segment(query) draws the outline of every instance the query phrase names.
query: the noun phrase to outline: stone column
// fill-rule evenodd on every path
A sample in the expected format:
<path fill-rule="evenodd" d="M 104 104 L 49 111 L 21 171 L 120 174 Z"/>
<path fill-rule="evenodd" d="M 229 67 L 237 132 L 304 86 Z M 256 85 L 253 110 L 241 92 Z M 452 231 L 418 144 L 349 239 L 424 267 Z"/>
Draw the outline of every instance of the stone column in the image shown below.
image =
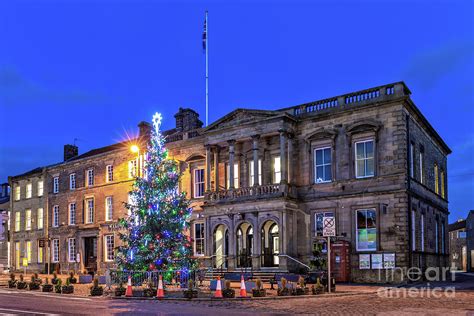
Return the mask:
<path fill-rule="evenodd" d="M 279 130 L 280 134 L 280 154 L 281 174 L 281 184 L 285 184 L 288 182 L 287 169 L 288 164 L 287 161 L 287 145 L 286 143 L 287 139 L 287 134 L 285 130 L 281 129 Z"/>
<path fill-rule="evenodd" d="M 259 152 L 258 143 L 260 136 L 258 135 L 254 135 L 253 137 L 252 135 L 253 147 L 253 158 L 254 178 L 254 186 L 258 186 L 259 184 L 259 163 L 258 165 L 259 157 Z"/>
<path fill-rule="evenodd" d="M 205 178 L 206 186 L 206 192 L 210 192 L 211 190 L 211 150 L 210 145 L 206 145 L 206 180 Z"/>
<path fill-rule="evenodd" d="M 214 148 L 214 167 L 215 175 L 214 173 L 215 181 L 215 191 L 218 192 L 219 190 L 219 148 L 220 147 L 216 146 Z"/>
<path fill-rule="evenodd" d="M 288 134 L 288 150 L 287 175 L 288 183 L 290 183 L 292 182 L 293 174 L 293 150 L 293 145 L 294 139 L 292 134 Z"/>
<path fill-rule="evenodd" d="M 230 140 L 228 141 L 229 147 L 229 163 L 228 161 L 229 167 L 229 189 L 234 189 L 234 167 L 233 169 L 234 163 L 234 158 L 235 150 L 234 148 L 235 144 L 235 140 Z"/>

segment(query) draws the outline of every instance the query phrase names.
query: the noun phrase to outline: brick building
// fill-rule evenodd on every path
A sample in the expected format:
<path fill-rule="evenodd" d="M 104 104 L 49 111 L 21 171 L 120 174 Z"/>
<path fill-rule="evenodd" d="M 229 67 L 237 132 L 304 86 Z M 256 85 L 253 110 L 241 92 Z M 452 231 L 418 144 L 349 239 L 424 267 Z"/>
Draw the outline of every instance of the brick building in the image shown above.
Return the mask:
<path fill-rule="evenodd" d="M 466 219 L 461 219 L 456 222 L 449 225 L 449 234 L 450 256 L 450 269 L 470 272 L 474 272 L 474 210 L 470 210 Z"/>
<path fill-rule="evenodd" d="M 274 111 L 237 109 L 203 129 L 197 113 L 190 109 L 180 109 L 176 117 L 176 128 L 165 132 L 166 144 L 172 158 L 179 160 L 183 174 L 179 190 L 186 191 L 194 209 L 191 226 L 195 255 L 206 265 L 230 270 L 247 268 L 264 271 L 297 271 L 312 262 L 315 249 L 326 249 L 321 237 L 323 216 L 334 216 L 336 220 L 337 243 L 345 245 L 346 253 L 334 256 L 335 270 L 348 269 L 347 277 L 353 281 L 379 281 L 379 272 L 389 267 L 406 268 L 448 267 L 447 226 L 448 207 L 447 194 L 447 156 L 451 151 L 410 99 L 410 90 L 400 82 Z M 49 229 L 53 250 L 53 259 L 69 269 L 75 265 L 68 257 L 71 247 L 82 256 L 80 269 L 102 269 L 109 264 L 105 258 L 117 241 L 105 240 L 113 231 L 113 223 L 120 214 L 120 203 L 126 199 L 131 179 L 119 177 L 117 184 L 106 184 L 106 168 L 113 160 L 114 170 L 122 168 L 124 176 L 132 158 L 127 147 L 119 144 L 82 155 L 46 169 L 46 187 L 48 191 L 48 213 L 55 225 Z M 106 219 L 107 198 L 113 195 L 113 213 L 110 225 Z M 76 225 L 69 225 L 68 208 L 74 203 Z M 70 190 L 71 174 L 75 174 L 75 190 Z M 87 262 L 92 247 L 95 258 Z M 94 182 L 89 185 L 91 169 Z M 395 281 L 402 280 L 399 272 Z"/>

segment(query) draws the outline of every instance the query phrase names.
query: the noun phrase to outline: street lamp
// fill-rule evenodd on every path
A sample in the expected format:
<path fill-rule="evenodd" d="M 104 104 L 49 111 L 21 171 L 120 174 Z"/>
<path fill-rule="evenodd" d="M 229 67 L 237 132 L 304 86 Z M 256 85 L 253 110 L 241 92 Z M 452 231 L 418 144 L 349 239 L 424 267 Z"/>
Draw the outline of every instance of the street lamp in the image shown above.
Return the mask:
<path fill-rule="evenodd" d="M 137 153 L 137 175 L 139 178 L 140 174 L 140 151 L 139 147 L 135 144 L 130 147 L 131 152 L 136 153 Z"/>

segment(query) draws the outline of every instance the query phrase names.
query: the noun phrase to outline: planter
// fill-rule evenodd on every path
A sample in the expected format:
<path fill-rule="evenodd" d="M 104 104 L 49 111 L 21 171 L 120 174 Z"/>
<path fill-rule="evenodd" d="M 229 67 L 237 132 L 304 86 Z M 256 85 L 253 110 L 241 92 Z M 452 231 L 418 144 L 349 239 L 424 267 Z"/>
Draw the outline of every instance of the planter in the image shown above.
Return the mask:
<path fill-rule="evenodd" d="M 77 278 L 73 277 L 71 277 L 73 278 L 69 277 L 69 282 L 72 284 L 76 284 L 77 282 Z"/>
<path fill-rule="evenodd" d="M 190 289 L 183 291 L 184 298 L 190 299 L 195 298 L 199 297 L 198 296 L 198 291 L 194 289 L 190 290 Z"/>
<path fill-rule="evenodd" d="M 40 288 L 40 283 L 36 282 L 31 282 L 28 284 L 29 290 L 39 290 Z"/>
<path fill-rule="evenodd" d="M 228 288 L 230 289 L 224 289 L 222 292 L 224 298 L 234 298 L 235 296 L 235 291 L 236 290 Z"/>
<path fill-rule="evenodd" d="M 79 275 L 79 283 L 82 284 L 87 284 L 91 283 L 93 279 L 91 275 Z"/>
<path fill-rule="evenodd" d="M 307 288 L 303 288 L 299 287 L 295 289 L 293 295 L 298 295 L 296 296 L 304 295 L 308 295 L 309 293 L 309 289 Z"/>
<path fill-rule="evenodd" d="M 103 287 L 92 287 L 90 291 L 90 295 L 93 296 L 102 296 L 103 294 Z"/>
<path fill-rule="evenodd" d="M 51 284 L 44 284 L 42 287 L 42 292 L 52 292 L 53 290 L 53 285 Z"/>
<path fill-rule="evenodd" d="M 58 283 L 59 279 L 60 278 L 52 278 L 51 281 L 52 284 L 55 285 Z"/>
<path fill-rule="evenodd" d="M 278 296 L 289 296 L 291 294 L 289 289 L 287 288 L 278 288 L 277 293 Z"/>
<path fill-rule="evenodd" d="M 22 281 L 18 281 L 17 284 L 17 289 L 27 289 L 28 285 L 26 282 Z"/>
<path fill-rule="evenodd" d="M 126 289 L 123 287 L 119 288 L 121 287 L 115 289 L 115 296 L 121 296 L 125 295 Z"/>
<path fill-rule="evenodd" d="M 17 286 L 17 280 L 9 280 L 8 283 L 8 287 L 11 288 L 16 288 Z"/>
<path fill-rule="evenodd" d="M 266 295 L 266 290 L 264 289 L 252 289 L 252 293 L 253 297 L 265 297 Z"/>
<path fill-rule="evenodd" d="M 54 292 L 57 293 L 61 294 L 61 289 L 63 287 L 59 284 L 58 284 L 54 286 Z"/>
<path fill-rule="evenodd" d="M 66 286 L 68 285 L 65 285 L 61 287 L 61 293 L 64 294 L 73 294 L 74 290 L 74 287 L 72 285 Z"/>
<path fill-rule="evenodd" d="M 143 291 L 143 296 L 146 297 L 155 297 L 157 294 L 157 289 L 151 288 L 145 288 Z"/>

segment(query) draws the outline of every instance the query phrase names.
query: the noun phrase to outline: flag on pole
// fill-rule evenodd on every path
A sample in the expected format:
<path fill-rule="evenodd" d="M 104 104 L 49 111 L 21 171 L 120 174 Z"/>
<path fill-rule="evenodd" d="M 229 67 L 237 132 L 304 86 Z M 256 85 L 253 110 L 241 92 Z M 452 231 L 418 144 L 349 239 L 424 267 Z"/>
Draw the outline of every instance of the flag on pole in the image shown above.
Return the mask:
<path fill-rule="evenodd" d="M 204 28 L 203 32 L 202 39 L 203 50 L 206 50 L 207 33 L 207 19 L 205 19 L 204 24 Z"/>

